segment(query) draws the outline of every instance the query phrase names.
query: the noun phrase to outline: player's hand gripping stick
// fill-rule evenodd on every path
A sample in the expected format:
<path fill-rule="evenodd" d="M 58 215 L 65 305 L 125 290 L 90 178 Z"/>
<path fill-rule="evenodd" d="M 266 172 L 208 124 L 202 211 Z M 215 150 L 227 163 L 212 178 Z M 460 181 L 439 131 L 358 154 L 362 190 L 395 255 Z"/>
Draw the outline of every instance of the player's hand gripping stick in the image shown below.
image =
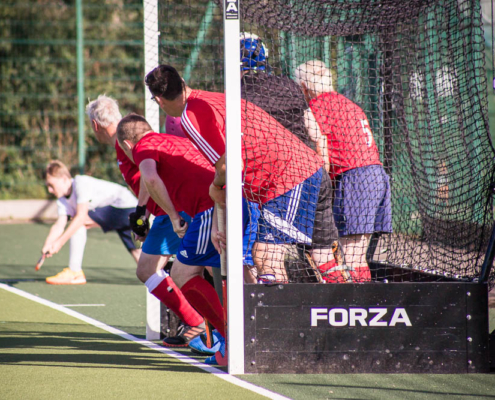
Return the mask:
<path fill-rule="evenodd" d="M 36 264 L 35 269 L 37 271 L 41 268 L 46 258 L 46 255 L 49 253 L 43 253 Z"/>
<path fill-rule="evenodd" d="M 146 205 L 142 206 L 137 206 L 136 211 L 130 214 L 129 215 L 130 226 L 133 232 L 137 235 L 141 237 L 145 237 L 150 229 L 149 220 L 145 218 L 146 210 Z"/>

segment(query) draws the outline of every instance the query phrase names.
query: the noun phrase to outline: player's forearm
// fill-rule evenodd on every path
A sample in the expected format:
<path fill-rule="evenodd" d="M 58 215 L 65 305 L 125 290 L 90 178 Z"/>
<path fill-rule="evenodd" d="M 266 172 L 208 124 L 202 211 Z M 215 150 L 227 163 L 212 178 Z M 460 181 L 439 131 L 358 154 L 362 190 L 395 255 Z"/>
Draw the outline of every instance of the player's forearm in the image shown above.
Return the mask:
<path fill-rule="evenodd" d="M 324 166 L 326 171 L 329 172 L 330 168 L 329 158 L 328 151 L 327 138 L 325 135 L 321 135 L 318 140 L 316 149 L 318 154 L 321 156 L 324 162 Z"/>
<path fill-rule="evenodd" d="M 215 165 L 215 176 L 213 182 L 215 186 L 223 187 L 226 183 L 226 170 L 225 155 L 223 155 Z"/>
<path fill-rule="evenodd" d="M 63 218 L 64 217 L 59 217 L 55 223 L 52 226 L 46 239 L 45 240 L 43 247 L 44 248 L 52 243 L 56 240 L 63 234 L 65 226 L 67 223 L 67 217 Z"/>
<path fill-rule="evenodd" d="M 181 218 L 176 209 L 174 205 L 162 180 L 158 177 L 154 178 L 148 178 L 144 180 L 145 185 L 152 199 L 158 204 L 160 208 L 168 214 L 171 220 L 176 220 Z"/>
<path fill-rule="evenodd" d="M 76 215 L 67 228 L 63 233 L 58 239 L 60 243 L 62 247 L 74 234 L 81 226 L 84 226 L 86 219 L 84 215 Z"/>
<path fill-rule="evenodd" d="M 144 179 L 141 175 L 140 182 L 140 186 L 138 200 L 138 205 L 141 206 L 146 205 L 150 197 L 150 195 L 147 188 L 145 182 L 144 184 Z"/>

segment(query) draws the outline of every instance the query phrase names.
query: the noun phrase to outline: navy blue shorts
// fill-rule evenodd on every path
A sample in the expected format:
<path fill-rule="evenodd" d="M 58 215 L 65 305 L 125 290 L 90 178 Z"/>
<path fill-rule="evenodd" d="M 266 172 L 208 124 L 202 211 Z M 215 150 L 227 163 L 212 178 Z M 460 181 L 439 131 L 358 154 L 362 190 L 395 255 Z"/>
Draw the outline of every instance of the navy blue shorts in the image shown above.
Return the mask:
<path fill-rule="evenodd" d="M 89 217 L 99 225 L 105 233 L 111 231 L 116 231 L 128 251 L 131 251 L 136 249 L 132 236 L 129 220 L 129 214 L 135 211 L 135 208 L 130 208 L 122 209 L 109 206 L 105 206 L 88 212 Z"/>
<path fill-rule="evenodd" d="M 213 207 L 206 211 L 196 214 L 189 225 L 185 235 L 182 239 L 177 252 L 177 259 L 182 263 L 186 265 L 199 266 L 207 266 L 220 268 L 220 255 L 214 247 L 211 241 L 211 232 L 213 212 Z"/>
<path fill-rule="evenodd" d="M 282 244 L 297 243 L 311 245 L 312 241 L 315 216 L 322 178 L 324 170 L 321 168 L 314 174 L 286 193 L 269 201 L 262 206 L 259 222 L 257 242 Z"/>
<path fill-rule="evenodd" d="M 339 175 L 336 179 L 336 184 L 334 194 L 333 210 L 335 222 L 340 236 L 363 234 L 370 234 L 376 232 L 382 232 L 387 233 L 392 232 L 391 198 L 389 178 L 381 165 L 373 165 L 349 170 Z"/>
<path fill-rule="evenodd" d="M 142 247 L 142 251 L 147 254 L 154 255 L 172 255 L 177 253 L 181 240 L 174 231 L 172 223 L 168 215 L 161 216 L 156 216 L 150 230 Z M 188 223 L 190 223 L 191 219 L 185 212 L 180 212 L 181 217 Z"/>

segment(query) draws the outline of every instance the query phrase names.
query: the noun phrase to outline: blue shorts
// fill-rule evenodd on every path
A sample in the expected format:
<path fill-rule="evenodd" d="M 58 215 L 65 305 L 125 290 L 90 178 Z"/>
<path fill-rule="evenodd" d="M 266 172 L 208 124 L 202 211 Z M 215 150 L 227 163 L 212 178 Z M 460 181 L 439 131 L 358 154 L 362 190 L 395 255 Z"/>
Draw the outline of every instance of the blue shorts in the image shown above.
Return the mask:
<path fill-rule="evenodd" d="M 252 248 L 257 236 L 258 224 L 257 222 L 260 216 L 260 212 L 257 203 L 247 202 L 244 198 L 242 199 L 243 211 L 243 265 L 254 266 L 254 262 L 252 256 Z"/>
<path fill-rule="evenodd" d="M 100 226 L 105 233 L 109 231 L 116 231 L 128 251 L 131 251 L 137 249 L 132 238 L 129 220 L 129 214 L 135 211 L 135 208 L 130 208 L 122 209 L 109 206 L 97 208 L 88 212 L 89 217 Z"/>
<path fill-rule="evenodd" d="M 392 232 L 391 196 L 389 178 L 381 165 L 373 165 L 349 170 L 339 175 L 336 179 L 333 208 L 335 222 L 340 236 L 360 234 L 370 234 L 376 232 Z"/>
<path fill-rule="evenodd" d="M 265 243 L 287 244 L 291 243 L 312 244 L 313 231 L 315 216 L 323 172 L 323 167 L 314 174 L 286 193 L 269 201 L 262 206 L 261 213 L 258 223 L 259 224 L 257 241 Z"/>
<path fill-rule="evenodd" d="M 182 239 L 177 252 L 177 259 L 182 263 L 187 265 L 200 266 L 220 267 L 220 255 L 214 247 L 211 241 L 211 232 L 213 212 L 213 207 L 205 211 L 195 215 L 190 224 L 185 235 Z"/>
<path fill-rule="evenodd" d="M 144 253 L 152 255 L 172 255 L 177 253 L 181 240 L 174 231 L 172 223 L 168 215 L 156 216 L 154 221 L 143 245 L 142 250 Z M 185 212 L 180 212 L 181 217 L 189 223 L 190 223 L 191 219 Z"/>

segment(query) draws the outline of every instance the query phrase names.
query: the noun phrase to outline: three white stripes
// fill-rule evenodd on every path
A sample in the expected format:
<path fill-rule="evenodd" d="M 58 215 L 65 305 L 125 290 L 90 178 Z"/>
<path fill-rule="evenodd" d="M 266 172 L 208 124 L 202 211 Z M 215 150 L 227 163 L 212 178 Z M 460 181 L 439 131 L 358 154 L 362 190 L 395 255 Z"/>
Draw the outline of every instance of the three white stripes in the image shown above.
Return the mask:
<path fill-rule="evenodd" d="M 201 223 L 198 244 L 197 242 L 196 254 L 205 254 L 206 252 L 210 236 L 211 227 L 212 221 L 212 215 L 213 209 L 208 209 L 210 210 L 205 211 L 201 217 Z"/>
<path fill-rule="evenodd" d="M 218 154 L 201 135 L 196 129 L 189 119 L 187 113 L 187 103 L 182 115 L 181 122 L 188 133 L 194 141 L 205 154 L 211 163 L 214 165 L 220 158 Z"/>

